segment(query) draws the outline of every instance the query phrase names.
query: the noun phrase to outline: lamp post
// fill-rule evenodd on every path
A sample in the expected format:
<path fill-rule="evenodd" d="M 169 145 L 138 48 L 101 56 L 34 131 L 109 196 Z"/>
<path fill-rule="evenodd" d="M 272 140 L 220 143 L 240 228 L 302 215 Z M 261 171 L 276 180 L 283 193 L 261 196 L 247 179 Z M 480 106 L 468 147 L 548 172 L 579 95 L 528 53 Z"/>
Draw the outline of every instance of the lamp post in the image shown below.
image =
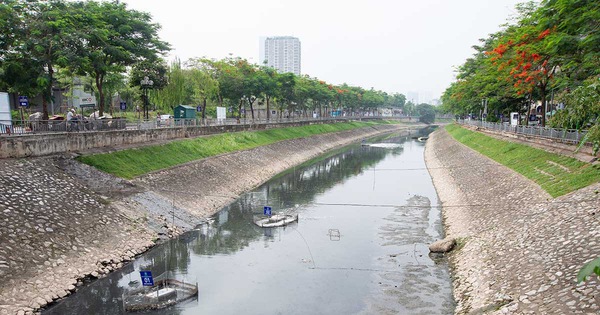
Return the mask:
<path fill-rule="evenodd" d="M 141 88 L 142 87 L 144 98 L 144 118 L 145 120 L 149 120 L 148 106 L 148 89 L 153 87 L 153 81 L 151 80 L 146 76 L 140 81 Z"/>
<path fill-rule="evenodd" d="M 487 111 L 488 99 L 482 99 L 482 114 L 480 116 L 481 122 L 482 127 L 483 125 L 484 118 L 487 118 Z"/>

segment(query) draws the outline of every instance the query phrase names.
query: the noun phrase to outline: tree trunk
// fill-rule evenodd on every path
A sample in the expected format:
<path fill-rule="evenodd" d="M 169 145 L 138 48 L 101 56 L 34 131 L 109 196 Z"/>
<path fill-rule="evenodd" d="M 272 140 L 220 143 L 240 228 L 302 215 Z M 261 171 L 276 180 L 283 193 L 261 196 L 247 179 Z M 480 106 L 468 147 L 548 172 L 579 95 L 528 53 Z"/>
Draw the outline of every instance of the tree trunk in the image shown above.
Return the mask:
<path fill-rule="evenodd" d="M 206 109 L 207 101 L 206 96 L 204 99 L 203 97 L 202 113 L 202 119 L 204 120 L 206 117 L 205 113 Z"/>
<path fill-rule="evenodd" d="M 96 73 L 95 80 L 96 86 L 98 91 L 99 97 L 98 111 L 99 111 L 98 117 L 99 117 L 103 116 L 104 110 L 104 101 L 103 103 L 104 98 L 102 82 L 102 75 Z M 145 103 L 147 102 L 146 100 Z"/>
<path fill-rule="evenodd" d="M 51 101 L 52 97 L 53 87 L 53 68 L 51 63 L 48 63 L 48 74 L 49 84 L 48 91 L 45 92 L 49 93 L 46 96 L 42 95 L 42 109 L 43 115 L 42 119 L 44 120 L 48 120 L 49 119 L 48 108 L 48 101 Z"/>
<path fill-rule="evenodd" d="M 270 96 L 266 95 L 265 94 L 266 102 L 266 107 L 267 113 L 266 118 L 268 122 L 270 119 L 270 105 L 269 100 L 270 102 Z"/>
<path fill-rule="evenodd" d="M 546 83 L 544 83 L 540 85 L 540 89 L 541 97 L 542 115 L 540 123 L 542 127 L 545 127 L 545 123 L 546 105 L 546 97 L 547 99 L 546 90 Z"/>
<path fill-rule="evenodd" d="M 254 115 L 253 104 L 254 101 L 250 98 L 247 98 L 249 105 L 250 105 L 251 113 L 252 120 L 254 121 L 255 117 Z"/>

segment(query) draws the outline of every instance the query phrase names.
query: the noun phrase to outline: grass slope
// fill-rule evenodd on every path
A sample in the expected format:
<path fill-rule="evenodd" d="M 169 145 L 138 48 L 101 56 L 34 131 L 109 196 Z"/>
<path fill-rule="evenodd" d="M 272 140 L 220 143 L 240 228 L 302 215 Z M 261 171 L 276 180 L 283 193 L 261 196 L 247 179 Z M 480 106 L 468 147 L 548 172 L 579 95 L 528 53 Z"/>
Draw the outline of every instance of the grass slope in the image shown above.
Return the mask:
<path fill-rule="evenodd" d="M 354 122 L 330 124 L 320 124 L 295 127 L 281 128 L 252 132 L 243 132 L 220 134 L 204 137 L 174 141 L 166 144 L 148 146 L 124 150 L 111 153 L 90 155 L 78 157 L 79 161 L 97 168 L 103 171 L 123 178 L 130 179 L 154 171 L 167 168 L 188 162 L 234 151 L 244 150 L 274 143 L 283 140 L 293 139 L 328 133 L 365 127 L 390 122 L 386 121 L 381 122 Z"/>
<path fill-rule="evenodd" d="M 445 128 L 455 139 L 471 148 L 496 161 L 516 171 L 540 185 L 544 190 L 554 197 L 558 197 L 600 181 L 600 166 L 582 162 L 576 159 L 552 153 L 525 145 L 512 142 L 499 140 L 461 127 L 453 123 Z"/>

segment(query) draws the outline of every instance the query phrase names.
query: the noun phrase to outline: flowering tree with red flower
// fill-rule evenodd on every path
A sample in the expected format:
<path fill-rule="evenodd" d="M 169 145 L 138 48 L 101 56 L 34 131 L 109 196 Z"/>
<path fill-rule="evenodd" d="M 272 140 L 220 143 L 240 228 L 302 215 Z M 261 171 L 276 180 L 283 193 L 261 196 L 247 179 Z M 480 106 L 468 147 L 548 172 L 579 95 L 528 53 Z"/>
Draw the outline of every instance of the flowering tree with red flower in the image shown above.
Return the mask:
<path fill-rule="evenodd" d="M 546 29 L 539 31 L 535 25 L 517 27 L 514 32 L 507 32 L 505 37 L 500 39 L 494 49 L 485 53 L 490 57 L 490 61 L 497 67 L 500 74 L 499 80 L 504 80 L 511 83 L 519 96 L 525 94 L 534 95 L 535 92 L 540 98 L 542 104 L 546 103 L 548 91 L 551 82 L 559 68 L 557 60 L 552 53 L 550 41 L 548 40 L 553 34 L 553 29 Z M 542 125 L 545 125 L 545 112 L 542 116 Z"/>

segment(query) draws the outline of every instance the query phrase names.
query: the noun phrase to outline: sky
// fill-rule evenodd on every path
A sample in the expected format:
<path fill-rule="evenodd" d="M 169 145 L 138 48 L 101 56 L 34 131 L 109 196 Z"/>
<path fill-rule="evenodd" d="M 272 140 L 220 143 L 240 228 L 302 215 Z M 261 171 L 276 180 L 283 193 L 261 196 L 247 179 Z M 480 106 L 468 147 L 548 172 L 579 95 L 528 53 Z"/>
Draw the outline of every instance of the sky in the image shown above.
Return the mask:
<path fill-rule="evenodd" d="M 230 56 L 246 58 L 253 63 L 259 63 L 259 38 L 269 36 L 294 36 L 300 39 L 302 47 L 302 73 L 335 84 L 347 84 L 408 95 L 408 100 L 426 102 L 438 98 L 454 79 L 454 70 L 474 53 L 471 47 L 478 44 L 478 40 L 498 31 L 508 18 L 517 14 L 513 6 L 522 1 L 514 0 L 333 0 L 221 0 L 209 1 L 169 0 L 123 0 L 129 8 L 150 13 L 155 21 L 161 25 L 160 38 L 171 44 L 172 50 L 166 59 L 172 60 L 176 57 L 184 61 L 194 57 L 224 58 Z"/>

